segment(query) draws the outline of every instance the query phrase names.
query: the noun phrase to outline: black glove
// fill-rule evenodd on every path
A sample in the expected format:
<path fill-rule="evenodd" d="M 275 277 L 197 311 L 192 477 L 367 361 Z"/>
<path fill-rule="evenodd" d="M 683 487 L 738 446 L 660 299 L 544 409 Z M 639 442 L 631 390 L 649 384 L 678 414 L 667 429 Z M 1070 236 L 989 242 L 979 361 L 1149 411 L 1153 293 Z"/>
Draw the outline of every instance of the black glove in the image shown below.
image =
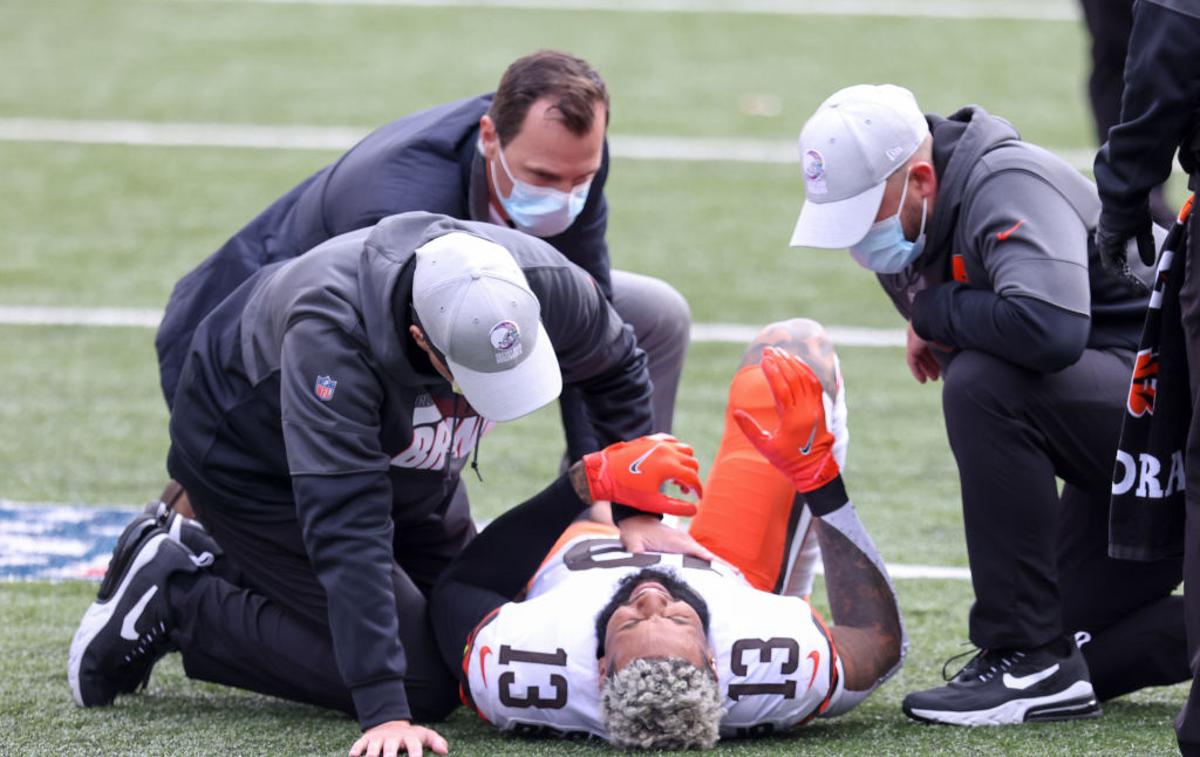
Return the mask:
<path fill-rule="evenodd" d="M 1139 255 L 1143 263 L 1148 266 L 1153 266 L 1157 255 L 1156 246 L 1149 217 L 1147 215 L 1141 228 L 1133 234 L 1124 233 L 1110 229 L 1101 221 L 1095 232 L 1095 245 L 1101 263 L 1105 269 L 1127 280 L 1139 295 L 1147 293 L 1147 286 L 1130 270 L 1127 260 L 1127 246 L 1130 238 L 1135 238 Z"/>
<path fill-rule="evenodd" d="M 1152 230 L 1148 228 L 1143 232 L 1136 235 L 1136 242 L 1139 255 L 1144 265 L 1154 268 L 1157 257 L 1157 248 L 1155 239 Z"/>

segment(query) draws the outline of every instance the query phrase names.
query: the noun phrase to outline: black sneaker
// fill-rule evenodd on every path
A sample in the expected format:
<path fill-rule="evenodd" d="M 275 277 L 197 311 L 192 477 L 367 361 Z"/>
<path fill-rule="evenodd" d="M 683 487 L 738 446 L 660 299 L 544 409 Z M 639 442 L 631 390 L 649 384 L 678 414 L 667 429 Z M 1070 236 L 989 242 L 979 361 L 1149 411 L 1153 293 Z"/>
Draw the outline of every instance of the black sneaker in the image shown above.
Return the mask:
<path fill-rule="evenodd" d="M 165 531 L 155 526 L 147 529 L 140 518 L 129 525 L 119 540 L 98 600 L 88 608 L 74 637 L 69 651 L 68 676 L 76 704 L 87 707 L 110 705 L 118 694 L 133 692 L 147 682 L 153 665 L 173 647 L 170 636 L 172 630 L 166 586 L 168 577 L 175 572 L 195 572 L 198 560 L 184 547 L 171 540 Z"/>
<path fill-rule="evenodd" d="M 145 515 L 154 517 L 157 521 L 159 526 L 165 526 L 168 518 L 173 512 L 171 505 L 161 499 L 149 502 L 146 506 L 143 511 Z"/>
<path fill-rule="evenodd" d="M 146 506 L 141 517 L 153 518 L 159 527 L 165 529 L 172 540 L 184 545 L 200 558 L 204 559 L 205 552 L 212 556 L 208 559 L 209 563 L 224 554 L 222 549 L 199 521 L 188 518 L 176 512 L 166 503 L 160 500 L 151 502 Z"/>
<path fill-rule="evenodd" d="M 223 550 L 199 521 L 191 519 L 172 511 L 169 515 L 165 525 L 169 538 L 186 547 L 201 561 L 196 563 L 202 567 L 211 565 L 216 558 L 222 556 Z"/>
<path fill-rule="evenodd" d="M 149 534 L 160 527 L 155 516 L 143 514 L 134 518 L 126 527 L 118 539 L 97 595 L 98 601 L 106 601 L 112 597 L 134 554 L 137 546 L 146 539 Z"/>
<path fill-rule="evenodd" d="M 1013 724 L 1032 721 L 1073 719 L 1099 716 L 1101 710 L 1094 693 L 1086 663 L 1078 647 L 1072 643 L 1068 654 L 1064 655 L 1043 647 L 1035 650 L 982 650 L 944 686 L 908 694 L 901 705 L 907 717 L 925 722 L 972 726 Z"/>

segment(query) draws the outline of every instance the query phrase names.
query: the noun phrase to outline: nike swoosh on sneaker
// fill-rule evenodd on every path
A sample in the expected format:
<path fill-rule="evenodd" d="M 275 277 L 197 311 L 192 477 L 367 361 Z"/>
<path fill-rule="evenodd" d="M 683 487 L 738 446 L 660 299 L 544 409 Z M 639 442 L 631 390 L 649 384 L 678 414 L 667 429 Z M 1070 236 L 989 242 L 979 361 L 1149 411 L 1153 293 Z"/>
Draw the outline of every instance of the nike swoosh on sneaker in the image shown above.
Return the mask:
<path fill-rule="evenodd" d="M 140 637 L 135 627 L 136 620 L 140 617 L 146 606 L 158 589 L 158 585 L 153 585 L 146 591 L 138 601 L 124 616 L 121 628 L 120 634 L 122 638 L 131 641 L 135 641 Z"/>
<path fill-rule="evenodd" d="M 807 456 L 812 450 L 813 443 L 815 439 L 815 435 L 817 428 L 816 424 L 814 424 L 808 440 L 805 446 L 799 448 L 800 454 Z"/>
<path fill-rule="evenodd" d="M 635 474 L 641 474 L 640 465 L 647 459 L 662 445 L 657 444 L 630 464 L 629 469 L 630 473 Z"/>
<path fill-rule="evenodd" d="M 1056 663 L 1055 664 L 1040 671 L 1023 676 L 1017 677 L 1006 672 L 1003 676 L 1003 682 L 1006 687 L 1011 689 L 1024 690 L 1055 674 L 1060 668 L 1060 664 Z"/>

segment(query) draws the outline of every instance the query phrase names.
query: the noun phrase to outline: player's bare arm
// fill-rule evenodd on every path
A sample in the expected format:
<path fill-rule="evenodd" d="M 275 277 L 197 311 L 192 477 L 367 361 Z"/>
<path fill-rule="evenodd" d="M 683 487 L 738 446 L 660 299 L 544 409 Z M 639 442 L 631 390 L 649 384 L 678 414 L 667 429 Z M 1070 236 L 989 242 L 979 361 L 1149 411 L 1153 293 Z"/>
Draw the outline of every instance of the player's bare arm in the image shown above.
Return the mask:
<path fill-rule="evenodd" d="M 760 363 L 775 401 L 778 427 L 768 432 L 747 411 L 735 408 L 734 417 L 754 446 L 779 470 L 788 476 L 816 518 L 835 626 L 830 633 L 842 657 L 848 691 L 868 693 L 899 667 L 905 650 L 904 632 L 895 596 L 882 561 L 849 500 L 833 452 L 834 438 L 827 428 L 822 398 L 823 388 L 814 370 L 794 355 L 773 346 L 764 349 Z"/>
<path fill-rule="evenodd" d="M 844 533 L 824 519 L 817 519 L 815 526 L 820 540 L 825 570 L 825 583 L 835 626 L 829 630 L 843 661 L 847 688 L 855 692 L 869 689 L 889 671 L 896 667 L 901 660 L 903 632 L 896 598 L 889 583 L 874 561 Z"/>

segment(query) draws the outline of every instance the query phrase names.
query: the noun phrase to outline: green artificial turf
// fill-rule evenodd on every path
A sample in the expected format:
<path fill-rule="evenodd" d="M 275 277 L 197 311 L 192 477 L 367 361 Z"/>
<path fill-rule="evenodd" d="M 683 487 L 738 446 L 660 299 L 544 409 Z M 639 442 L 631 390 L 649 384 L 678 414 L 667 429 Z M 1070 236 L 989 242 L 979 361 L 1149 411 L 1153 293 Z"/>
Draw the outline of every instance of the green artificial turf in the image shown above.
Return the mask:
<path fill-rule="evenodd" d="M 414 109 L 491 90 L 508 61 L 537 47 L 564 47 L 591 60 L 611 84 L 613 134 L 790 140 L 823 97 L 849 83 L 890 81 L 911 87 L 927 110 L 944 113 L 971 102 L 1009 118 L 1026 137 L 1052 147 L 1087 148 L 1093 137 L 1084 100 L 1087 42 L 1081 23 L 927 18 L 594 12 L 147 0 L 0 0 L 0 119 L 17 118 L 335 126 L 365 131 Z M 0 141 L 0 305 L 161 309 L 176 281 L 283 191 L 337 156 L 337 152 L 90 145 Z M 802 197 L 797 166 L 616 160 L 608 184 L 613 265 L 666 278 L 688 297 L 696 321 L 756 325 L 797 315 L 834 325 L 885 328 L 903 326 L 873 280 L 843 254 L 786 248 Z M 334 714 L 184 679 L 177 656 L 163 660 L 147 692 L 107 710 L 79 711 L 72 705 L 64 671 L 68 642 L 95 584 L 0 583 L 0 754 L 344 754 L 356 733 L 354 724 Z M 0 326 L 3 398 L 0 414 L 0 499 L 136 507 L 162 487 L 166 431 L 150 328 Z M 1171 754 L 1170 721 L 1187 695 L 1183 686 L 1149 691 L 1107 705 L 1104 717 L 1093 721 L 978 730 L 926 727 L 905 722 L 898 703 L 906 691 L 938 684 L 941 662 L 960 651 L 972 592 L 967 581 L 919 579 L 897 582 L 913 645 L 906 668 L 860 708 L 839 720 L 816 723 L 789 739 L 722 744 L 720 754 L 796 754 Z M 897 348 L 841 347 L 853 432 L 846 478 L 862 516 L 889 562 L 965 566 L 956 469 L 945 443 L 937 387 L 914 383 Z M 554 475 L 562 446 L 557 413 L 552 408 L 494 431 L 483 444 L 484 483 L 468 480 L 475 514 L 488 519 L 534 492 Z M 719 438 L 726 391 L 742 346 L 699 342 L 692 347 L 680 392 L 676 428 L 708 466 Z M 456 754 L 601 754 L 600 746 L 506 740 L 461 709 L 442 728 Z"/>
<path fill-rule="evenodd" d="M 1014 20 L 606 12 L 389 7 L 159 1 L 63 0 L 35 4 L 6 0 L 0 7 L 0 46 L 7 70 L 0 94 L 0 114 L 172 121 L 373 126 L 404 112 L 493 89 L 503 68 L 517 56 L 545 46 L 567 49 L 589 60 L 603 73 L 613 92 L 613 128 L 620 133 L 791 138 L 814 107 L 828 94 L 851 83 L 891 81 L 909 86 L 930 110 L 944 112 L 974 102 L 1010 117 L 1028 136 L 1055 146 L 1083 146 L 1091 142 L 1083 89 L 1088 42 L 1081 24 Z M 747 108 L 746 99 L 776 99 L 776 108 Z"/>
<path fill-rule="evenodd" d="M 0 672 L 7 683 L 0 694 L 0 754 L 42 754 L 343 755 L 358 733 L 354 722 L 335 713 L 185 679 L 178 655 L 167 656 L 156 668 L 146 693 L 119 698 L 113 708 L 82 710 L 73 705 L 65 674 L 66 650 L 79 618 L 92 597 L 95 585 L 74 582 L 62 584 L 0 584 L 0 612 L 9 630 L 0 636 Z M 905 691 L 938 684 L 942 660 L 961 651 L 970 592 L 966 581 L 899 581 L 898 586 L 912 642 L 907 667 L 861 706 L 842 718 L 818 721 L 788 737 L 721 743 L 717 753 L 753 757 L 790 754 L 843 755 L 1167 755 L 1174 750 L 1170 722 L 1186 694 L 1184 687 L 1145 691 L 1106 705 L 1101 719 L 995 728 L 967 729 L 922 725 L 906 721 L 898 706 Z M 463 707 L 437 729 L 449 739 L 453 755 L 560 755 L 609 753 L 603 746 L 510 739 L 497 734 Z"/>

